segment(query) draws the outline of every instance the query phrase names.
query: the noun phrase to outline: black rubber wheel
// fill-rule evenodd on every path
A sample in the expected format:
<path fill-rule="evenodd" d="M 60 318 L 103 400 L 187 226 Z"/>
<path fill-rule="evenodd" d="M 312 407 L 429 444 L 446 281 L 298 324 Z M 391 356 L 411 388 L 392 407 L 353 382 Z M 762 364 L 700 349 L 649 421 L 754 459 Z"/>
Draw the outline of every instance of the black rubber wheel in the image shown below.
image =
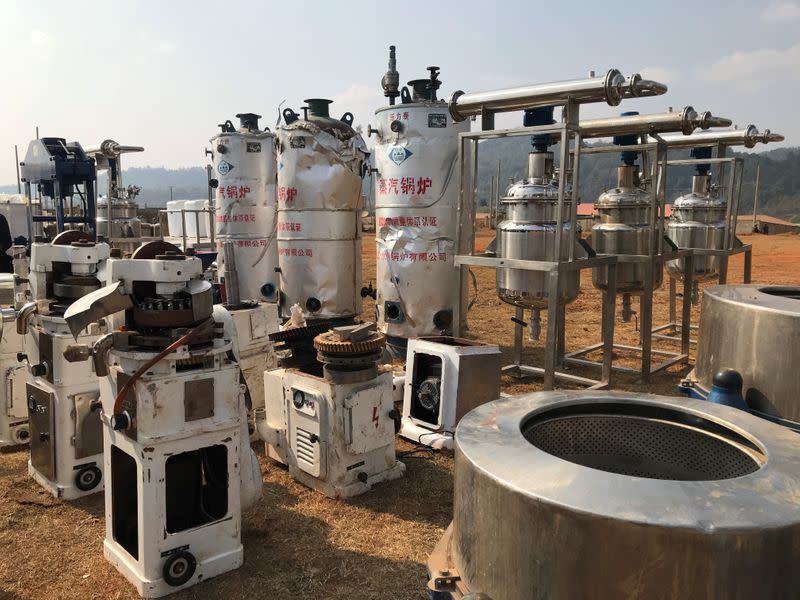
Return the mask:
<path fill-rule="evenodd" d="M 102 479 L 102 473 L 98 467 L 94 466 L 88 466 L 78 471 L 75 477 L 75 484 L 78 489 L 82 491 L 89 491 L 95 488 L 99 484 Z"/>
<path fill-rule="evenodd" d="M 195 557 L 187 551 L 180 551 L 170 555 L 164 564 L 162 571 L 163 578 L 167 584 L 173 587 L 177 587 L 185 584 L 192 578 L 195 572 L 197 563 Z"/>

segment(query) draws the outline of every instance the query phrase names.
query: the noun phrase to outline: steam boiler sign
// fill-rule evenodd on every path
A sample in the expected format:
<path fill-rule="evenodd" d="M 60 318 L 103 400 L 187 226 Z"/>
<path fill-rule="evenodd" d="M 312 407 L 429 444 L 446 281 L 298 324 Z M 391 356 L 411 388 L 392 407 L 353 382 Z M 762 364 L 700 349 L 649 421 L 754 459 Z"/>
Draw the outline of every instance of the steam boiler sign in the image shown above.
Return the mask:
<path fill-rule="evenodd" d="M 223 159 L 218 165 L 217 169 L 220 175 L 226 175 L 235 167 Z"/>
<path fill-rule="evenodd" d="M 405 147 L 401 146 L 395 146 L 389 150 L 388 155 L 391 161 L 398 165 L 402 164 L 405 160 L 413 154 L 412 152 Z"/>

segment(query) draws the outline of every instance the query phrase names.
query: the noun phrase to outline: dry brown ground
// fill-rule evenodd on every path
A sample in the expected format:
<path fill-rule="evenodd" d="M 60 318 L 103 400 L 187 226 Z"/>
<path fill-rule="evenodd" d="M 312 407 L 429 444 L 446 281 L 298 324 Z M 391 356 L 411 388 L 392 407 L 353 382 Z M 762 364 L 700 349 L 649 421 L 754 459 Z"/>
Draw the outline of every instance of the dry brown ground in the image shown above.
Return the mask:
<path fill-rule="evenodd" d="M 405 478 L 382 485 L 354 501 L 332 501 L 295 483 L 284 470 L 261 457 L 265 484 L 263 499 L 244 519 L 245 566 L 171 597 L 178 598 L 261 598 L 400 599 L 425 598 L 425 559 L 452 516 L 452 456 L 445 454 L 405 458 L 408 469 Z M 71 504 L 52 500 L 27 477 L 25 449 L 0 454 L 0 599 L 137 598 L 133 588 L 104 560 L 102 550 L 104 531 L 102 494 Z M 782 236 L 744 236 L 754 247 L 753 279 L 758 282 L 800 283 L 800 237 Z M 470 317 L 470 335 L 500 344 L 508 355 L 512 340 L 511 307 L 500 302 L 494 294 L 494 272 L 478 268 L 479 297 Z M 590 286 L 588 271 L 584 276 L 582 296 L 567 310 L 567 345 L 570 350 L 597 340 L 599 296 Z M 656 375 L 650 386 L 638 384 L 635 377 L 618 377 L 617 387 L 634 390 L 671 393 L 685 367 Z M 667 286 L 655 294 L 655 323 L 666 320 Z M 367 238 L 364 251 L 365 282 L 374 277 L 374 247 Z M 518 392 L 541 389 L 535 381 L 522 383 L 509 379 L 503 382 L 505 391 Z M 633 324 L 619 325 L 619 339 L 634 343 L 637 337 Z M 729 281 L 741 281 L 741 257 L 732 261 Z M 543 355 L 540 347 L 527 348 L 525 359 L 537 363 Z M 372 304 L 364 306 L 365 319 L 374 313 Z M 412 446 L 398 441 L 399 451 L 408 451 Z M 481 232 L 479 243 L 487 243 L 489 232 Z"/>

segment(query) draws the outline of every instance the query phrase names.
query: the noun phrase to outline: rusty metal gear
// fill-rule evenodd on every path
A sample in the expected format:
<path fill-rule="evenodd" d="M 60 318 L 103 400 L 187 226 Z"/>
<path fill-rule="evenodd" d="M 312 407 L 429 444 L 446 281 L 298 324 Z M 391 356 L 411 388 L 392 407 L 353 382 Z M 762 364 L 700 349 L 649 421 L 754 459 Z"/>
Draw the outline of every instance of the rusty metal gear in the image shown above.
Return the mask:
<path fill-rule="evenodd" d="M 65 230 L 54 237 L 51 243 L 53 245 L 71 245 L 74 243 L 94 243 L 91 237 L 88 233 L 78 230 Z"/>
<path fill-rule="evenodd" d="M 170 243 L 160 240 L 156 240 L 144 243 L 135 250 L 130 258 L 135 259 L 154 259 L 158 256 L 163 255 L 167 255 L 167 253 L 175 253 L 174 256 L 183 255 L 180 248 Z"/>
<path fill-rule="evenodd" d="M 385 347 L 386 339 L 384 334 L 377 332 L 373 332 L 365 339 L 357 341 L 339 339 L 335 331 L 328 331 L 315 337 L 314 342 L 314 347 L 320 352 L 326 355 L 335 356 L 342 356 L 361 355 L 380 351 Z"/>

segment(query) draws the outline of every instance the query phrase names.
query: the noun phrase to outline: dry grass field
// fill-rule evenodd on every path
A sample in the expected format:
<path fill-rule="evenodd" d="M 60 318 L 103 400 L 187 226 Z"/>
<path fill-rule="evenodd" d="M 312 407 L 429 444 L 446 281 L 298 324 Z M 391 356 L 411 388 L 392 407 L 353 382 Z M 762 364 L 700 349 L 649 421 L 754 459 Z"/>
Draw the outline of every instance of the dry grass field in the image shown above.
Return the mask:
<path fill-rule="evenodd" d="M 362 497 L 349 501 L 332 501 L 294 482 L 285 470 L 265 459 L 260 451 L 265 490 L 260 503 L 245 516 L 242 532 L 246 564 L 237 570 L 170 597 L 177 600 L 193 598 L 336 599 L 425 599 L 426 558 L 451 518 L 452 499 L 452 455 L 417 453 L 404 459 L 408 469 L 405 478 L 382 485 Z M 27 477 L 27 450 L 21 449 L 0 453 L 0 599 L 123 599 L 139 597 L 130 585 L 103 558 L 104 519 L 102 493 L 72 504 L 53 500 Z M 494 271 L 477 268 L 479 297 L 470 315 L 470 336 L 499 344 L 509 359 L 513 337 L 512 308 L 500 302 L 494 293 Z M 753 278 L 755 282 L 800 283 L 800 237 L 788 235 L 743 237 L 754 245 Z M 600 295 L 591 288 L 590 272 L 583 273 L 583 294 L 567 310 L 567 351 L 598 340 Z M 671 394 L 687 367 L 675 367 L 666 373 L 659 373 L 648 387 L 636 382 L 636 377 L 617 376 L 616 388 Z M 375 278 L 375 249 L 368 235 L 364 245 L 365 282 Z M 504 391 L 516 393 L 541 389 L 537 382 L 508 379 L 503 380 Z M 667 320 L 667 285 L 656 293 L 654 323 Z M 636 343 L 635 323 L 618 324 L 618 340 Z M 541 346 L 527 347 L 524 360 L 539 364 L 543 354 Z M 732 259 L 729 281 L 741 281 L 741 258 Z M 364 305 L 364 318 L 374 315 L 372 304 Z M 398 441 L 399 452 L 411 450 L 411 445 Z M 486 244 L 491 235 L 484 230 L 478 242 Z"/>

